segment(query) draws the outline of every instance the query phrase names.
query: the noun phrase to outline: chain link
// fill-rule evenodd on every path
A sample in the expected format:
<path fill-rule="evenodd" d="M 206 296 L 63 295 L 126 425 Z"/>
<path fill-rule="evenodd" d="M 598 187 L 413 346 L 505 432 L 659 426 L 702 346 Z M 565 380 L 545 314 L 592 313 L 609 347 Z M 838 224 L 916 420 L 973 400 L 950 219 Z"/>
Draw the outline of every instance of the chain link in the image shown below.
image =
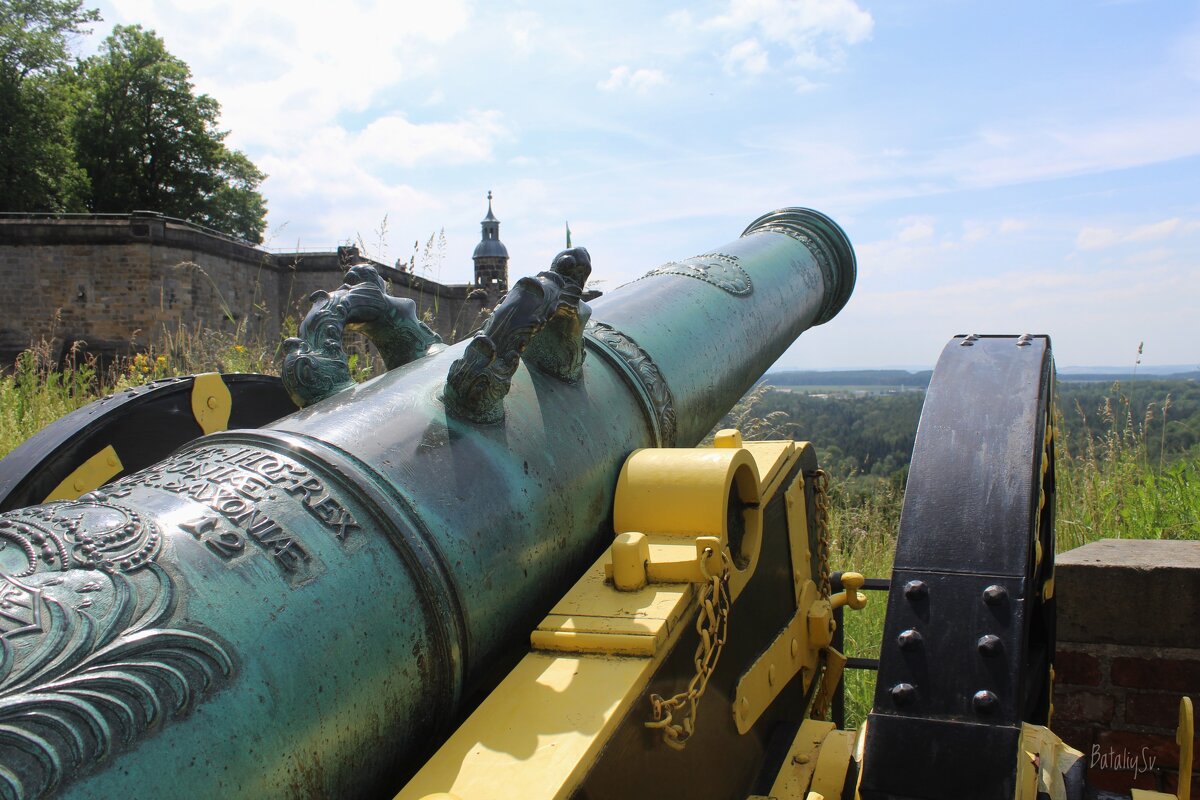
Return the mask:
<path fill-rule="evenodd" d="M 695 627 L 700 639 L 694 657 L 695 673 L 685 691 L 666 699 L 657 694 L 651 694 L 652 720 L 645 723 L 646 728 L 661 729 L 665 744 L 676 750 L 683 750 L 694 732 L 698 713 L 698 704 L 714 671 L 728 633 L 728 618 L 730 602 L 728 587 L 730 570 L 728 556 L 721 552 L 721 572 L 716 575 L 709 574 L 706 563 L 713 554 L 712 548 L 705 548 L 700 560 L 700 567 L 706 580 L 700 599 L 700 606 Z M 675 723 L 674 716 L 680 713 L 680 721 Z"/>
<path fill-rule="evenodd" d="M 818 587 L 821 597 L 827 599 L 831 596 L 831 588 L 829 564 L 829 520 L 830 508 L 828 475 L 822 468 L 808 474 L 813 480 L 816 525 L 818 545 Z"/>

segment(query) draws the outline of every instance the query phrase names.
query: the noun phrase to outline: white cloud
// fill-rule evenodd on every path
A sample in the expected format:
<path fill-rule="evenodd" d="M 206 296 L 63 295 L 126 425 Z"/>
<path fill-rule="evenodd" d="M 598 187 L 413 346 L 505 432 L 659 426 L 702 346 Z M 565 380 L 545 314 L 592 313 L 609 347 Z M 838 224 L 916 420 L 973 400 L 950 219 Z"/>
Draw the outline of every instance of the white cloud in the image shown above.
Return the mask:
<path fill-rule="evenodd" d="M 597 88 L 607 92 L 614 92 L 627 89 L 640 94 L 647 94 L 651 89 L 667 84 L 667 79 L 664 73 L 659 69 L 640 68 L 635 70 L 625 65 L 621 65 L 612 69 L 607 79 L 597 83 Z"/>
<path fill-rule="evenodd" d="M 1179 234 L 1188 234 L 1200 228 L 1200 223 L 1194 222 L 1184 224 L 1180 218 L 1174 217 L 1154 223 L 1143 224 L 1124 231 L 1117 230 L 1108 227 L 1084 226 L 1076 237 L 1076 247 L 1080 250 L 1096 250 L 1105 249 L 1127 243 L 1158 241 Z"/>
<path fill-rule="evenodd" d="M 304 129 L 323 124 L 340 113 L 365 111 L 382 92 L 414 76 L 431 72 L 438 66 L 433 54 L 466 29 L 470 19 L 465 0 L 447 0 L 435 4 L 412 0 L 371 0 L 342 3 L 332 12 L 327 5 L 265 0 L 109 0 L 116 13 L 110 22 L 136 21 L 162 34 L 169 50 L 192 66 L 198 90 L 211 94 L 222 103 L 222 125 L 232 131 L 231 143 L 242 148 L 254 145 L 272 146 L 292 140 Z"/>
<path fill-rule="evenodd" d="M 1125 237 L 1127 241 L 1153 241 L 1169 236 L 1181 228 L 1181 220 L 1177 217 L 1154 223 L 1142 225 L 1135 228 Z"/>
<path fill-rule="evenodd" d="M 732 75 L 758 75 L 764 73 L 769 67 L 769 57 L 756 38 L 750 38 L 733 45 L 726 54 L 724 61 L 724 65 L 726 72 Z"/>
<path fill-rule="evenodd" d="M 934 227 L 930 218 L 908 220 L 904 228 L 901 229 L 897 237 L 898 241 L 903 242 L 911 242 L 927 240 L 932 238 L 934 233 Z"/>
<path fill-rule="evenodd" d="M 533 53 L 544 26 L 541 17 L 532 11 L 518 11 L 510 15 L 505 23 L 506 41 L 513 51 L 523 57 L 527 57 Z"/>
<path fill-rule="evenodd" d="M 823 84 L 811 80 L 803 76 L 795 76 L 790 80 L 797 94 L 803 94 L 818 90 L 823 87 Z"/>
<path fill-rule="evenodd" d="M 936 154 L 928 163 L 917 165 L 923 174 L 940 174 L 953 178 L 957 184 L 974 188 L 987 188 L 1127 168 L 1168 161 L 1200 154 L 1200 113 L 1178 115 L 1148 115 L 1144 117 L 1081 122 L 1065 125 L 1039 121 L 1014 124 L 1002 129 L 994 126 L 980 132 L 967 144 Z"/>
<path fill-rule="evenodd" d="M 765 41 L 782 46 L 790 52 L 791 63 L 802 69 L 826 68 L 842 60 L 845 45 L 859 44 L 870 37 L 874 23 L 870 13 L 860 8 L 854 0 L 731 0 L 727 12 L 701 22 L 699 27 L 739 35 L 754 33 Z"/>
<path fill-rule="evenodd" d="M 411 123 L 400 113 L 377 118 L 355 137 L 352 147 L 355 153 L 364 159 L 378 163 L 409 167 L 418 165 L 429 166 L 478 162 L 491 160 L 495 141 L 509 134 L 498 111 L 472 112 L 464 119 L 454 122 Z"/>

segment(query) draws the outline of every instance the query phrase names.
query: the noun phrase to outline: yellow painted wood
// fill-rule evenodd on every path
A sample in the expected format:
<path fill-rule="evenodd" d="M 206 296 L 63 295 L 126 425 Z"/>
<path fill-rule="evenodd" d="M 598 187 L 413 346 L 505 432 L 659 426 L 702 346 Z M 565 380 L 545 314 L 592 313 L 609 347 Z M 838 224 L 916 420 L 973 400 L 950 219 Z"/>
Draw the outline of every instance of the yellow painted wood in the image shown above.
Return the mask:
<path fill-rule="evenodd" d="M 762 502 L 766 504 L 779 488 L 793 462 L 803 448 L 808 447 L 808 443 L 795 443 L 789 440 L 748 442 L 742 445 L 752 456 L 756 464 L 762 489 Z"/>
<path fill-rule="evenodd" d="M 538 630 L 627 635 L 651 637 L 665 636 L 668 629 L 666 620 L 661 618 L 639 617 L 614 617 L 568 616 L 556 614 L 549 614 L 538 627 Z"/>
<path fill-rule="evenodd" d="M 772 785 L 769 795 L 777 800 L 805 800 L 817 763 L 817 757 L 823 741 L 835 728 L 834 723 L 821 720 L 805 719 L 795 737 L 781 768 Z"/>
<path fill-rule="evenodd" d="M 1181 697 L 1176 741 L 1180 748 L 1179 787 L 1178 800 L 1190 800 L 1193 765 L 1193 746 L 1195 726 L 1193 702 L 1188 696 Z"/>
<path fill-rule="evenodd" d="M 849 765 L 855 745 L 856 732 L 835 730 L 829 733 L 822 742 L 809 793 L 817 793 L 829 797 L 841 797 Z"/>
<path fill-rule="evenodd" d="M 114 448 L 110 444 L 81 464 L 57 486 L 43 501 L 47 503 L 60 500 L 74 500 L 86 492 L 92 491 L 100 487 L 123 470 L 123 466 Z"/>
<path fill-rule="evenodd" d="M 535 649 L 560 652 L 638 655 L 652 655 L 664 647 L 670 634 L 677 628 L 682 615 L 696 595 L 691 583 L 650 584 L 637 591 L 619 591 L 606 581 L 606 567 L 612 567 L 606 555 L 598 559 L 584 576 L 551 610 L 531 635 L 531 644 Z M 684 547 L 695 555 L 695 545 Z"/>
<path fill-rule="evenodd" d="M 535 630 L 531 635 L 531 645 L 535 650 L 576 654 L 588 654 L 622 656 L 649 656 L 654 654 L 665 641 L 665 635 L 657 636 L 561 630 L 555 631 Z"/>
<path fill-rule="evenodd" d="M 616 591 L 605 579 L 605 567 L 609 565 L 609 556 L 606 552 L 549 612 L 553 616 L 577 618 L 588 617 L 606 617 L 636 620 L 664 620 L 670 631 L 679 620 L 684 608 L 695 594 L 691 584 L 650 584 L 640 590 L 629 592 Z"/>
<path fill-rule="evenodd" d="M 399 794 L 397 800 L 417 800 L 435 792 L 448 792 L 463 800 L 543 800 L 566 797 L 578 786 L 630 704 L 641 696 L 657 663 L 651 658 L 608 659 L 593 657 L 561 657 L 533 652 L 521 662 Z"/>
<path fill-rule="evenodd" d="M 803 476 L 799 475 L 788 487 L 785 494 L 786 513 L 789 547 L 791 557 L 796 601 L 800 602 L 802 589 L 805 582 L 811 580 L 812 568 L 808 532 L 806 502 Z"/>
<path fill-rule="evenodd" d="M 231 393 L 218 372 L 195 375 L 191 398 L 191 406 L 194 417 L 205 435 L 227 429 L 232 407 Z"/>

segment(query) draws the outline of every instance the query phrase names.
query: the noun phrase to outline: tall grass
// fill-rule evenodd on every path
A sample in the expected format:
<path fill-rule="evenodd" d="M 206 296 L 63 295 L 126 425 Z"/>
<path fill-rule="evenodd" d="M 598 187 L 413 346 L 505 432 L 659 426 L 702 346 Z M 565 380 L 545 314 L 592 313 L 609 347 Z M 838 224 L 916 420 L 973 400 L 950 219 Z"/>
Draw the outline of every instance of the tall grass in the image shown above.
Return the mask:
<path fill-rule="evenodd" d="M 51 343 L 45 342 L 21 352 L 11 373 L 0 375 L 0 457 L 50 423 L 99 397 L 98 388 L 102 382 L 92 361 L 79 358 L 76 352 L 69 352 L 61 366 L 51 356 Z"/>
<path fill-rule="evenodd" d="M 1166 539 L 1200 539 L 1200 453 L 1176 454 L 1172 457 L 1163 453 L 1161 448 L 1171 407 L 1170 395 L 1139 412 L 1116 383 L 1100 407 L 1091 411 L 1077 407 L 1074 411 L 1083 420 L 1082 433 L 1073 439 L 1061 435 L 1057 444 L 1058 474 L 1057 548 L 1061 552 L 1101 538 Z M 1058 431 L 1065 431 L 1060 408 Z"/>
<path fill-rule="evenodd" d="M 181 328 L 165 331 L 159 340 L 146 349 L 102 367 L 96 361 L 73 350 L 57 358 L 55 343 L 46 339 L 21 352 L 10 370 L 0 372 L 0 458 L 41 429 L 65 415 L 113 392 L 167 377 L 213 372 L 231 373 L 242 372 L 278 374 L 279 343 L 248 334 L 242 323 L 229 331 Z"/>

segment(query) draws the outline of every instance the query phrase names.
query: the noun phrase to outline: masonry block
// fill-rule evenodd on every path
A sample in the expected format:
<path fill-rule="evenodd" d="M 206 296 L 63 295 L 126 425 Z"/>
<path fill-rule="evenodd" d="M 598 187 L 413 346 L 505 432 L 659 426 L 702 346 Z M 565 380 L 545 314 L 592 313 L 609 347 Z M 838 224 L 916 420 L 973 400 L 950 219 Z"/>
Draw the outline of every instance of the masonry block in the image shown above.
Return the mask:
<path fill-rule="evenodd" d="M 1148 692 L 1130 692 L 1126 695 L 1123 719 L 1126 724 L 1173 730 L 1178 726 L 1179 708 L 1181 693 L 1165 692 L 1154 693 Z M 1192 693 L 1191 697 L 1194 709 L 1200 709 L 1200 694 Z"/>
<path fill-rule="evenodd" d="M 1059 641 L 1186 648 L 1196 648 L 1200 642 L 1200 541 L 1180 541 L 1100 540 L 1062 554 L 1056 559 L 1057 635 Z"/>
<path fill-rule="evenodd" d="M 1095 655 L 1064 645 L 1057 649 L 1054 666 L 1056 685 L 1100 686 L 1102 677 L 1100 661 Z"/>
<path fill-rule="evenodd" d="M 1112 683 L 1117 686 L 1184 693 L 1200 691 L 1200 650 L 1197 650 L 1195 659 L 1168 658 L 1117 657 L 1112 660 L 1111 675 Z"/>
<path fill-rule="evenodd" d="M 1073 690 L 1056 687 L 1053 700 L 1055 713 L 1059 718 L 1088 722 L 1108 726 L 1114 718 L 1116 703 L 1114 696 L 1110 693 L 1104 693 L 1095 691 Z"/>

